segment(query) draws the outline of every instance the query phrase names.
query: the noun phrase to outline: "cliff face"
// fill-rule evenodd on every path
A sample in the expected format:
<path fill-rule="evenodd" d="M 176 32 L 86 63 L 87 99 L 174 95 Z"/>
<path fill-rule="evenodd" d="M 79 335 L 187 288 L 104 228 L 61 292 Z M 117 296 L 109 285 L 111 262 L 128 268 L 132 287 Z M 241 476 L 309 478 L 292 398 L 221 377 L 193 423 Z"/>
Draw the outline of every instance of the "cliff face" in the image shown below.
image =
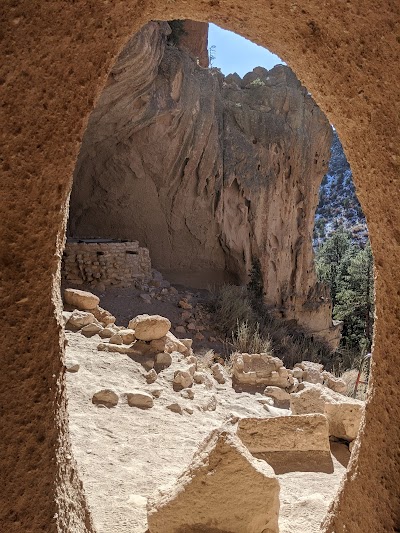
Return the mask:
<path fill-rule="evenodd" d="M 76 168 L 71 199 L 69 234 L 74 237 L 96 236 L 139 240 L 140 244 L 149 248 L 154 266 L 176 275 L 203 272 L 205 281 L 234 278 L 242 282 L 246 281 L 253 257 L 259 258 L 262 266 L 267 305 L 283 318 L 293 319 L 326 339 L 336 337 L 336 330 L 332 327 L 330 302 L 325 290 L 317 285 L 313 266 L 312 235 L 319 185 L 328 166 L 331 130 L 327 120 L 289 68 L 280 66 L 268 71 L 259 67 L 241 79 L 234 74 L 225 78 L 217 71 L 201 68 L 190 55 L 167 43 L 169 24 L 152 22 L 145 26 L 128 44 L 111 72 L 107 85 L 89 121 Z"/>

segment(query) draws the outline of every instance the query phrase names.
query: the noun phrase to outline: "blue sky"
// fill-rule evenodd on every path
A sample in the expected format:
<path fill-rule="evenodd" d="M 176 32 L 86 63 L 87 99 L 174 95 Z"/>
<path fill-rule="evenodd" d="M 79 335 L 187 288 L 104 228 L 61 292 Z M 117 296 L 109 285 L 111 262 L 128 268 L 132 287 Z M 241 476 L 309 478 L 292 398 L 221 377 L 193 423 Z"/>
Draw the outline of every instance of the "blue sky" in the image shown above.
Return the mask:
<path fill-rule="evenodd" d="M 242 77 L 247 73 L 253 70 L 254 67 L 261 66 L 269 70 L 277 64 L 284 64 L 281 59 L 264 48 L 255 44 L 248 40 L 232 32 L 223 29 L 211 23 L 209 26 L 208 47 L 215 46 L 213 53 L 215 57 L 212 66 L 220 68 L 224 76 L 236 72 Z"/>

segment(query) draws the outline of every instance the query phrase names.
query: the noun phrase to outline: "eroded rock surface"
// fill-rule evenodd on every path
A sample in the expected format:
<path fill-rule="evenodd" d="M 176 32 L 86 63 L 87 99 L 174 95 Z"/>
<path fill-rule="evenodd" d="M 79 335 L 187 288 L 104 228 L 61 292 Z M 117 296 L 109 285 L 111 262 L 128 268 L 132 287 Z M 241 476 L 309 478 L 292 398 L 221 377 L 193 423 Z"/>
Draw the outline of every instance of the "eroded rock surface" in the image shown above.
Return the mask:
<path fill-rule="evenodd" d="M 150 249 L 154 266 L 165 271 L 203 273 L 203 278 L 246 281 L 254 257 L 260 260 L 267 304 L 280 317 L 294 319 L 334 345 L 338 339 L 338 329 L 332 326 L 330 297 L 327 290 L 316 282 L 311 240 L 319 186 L 330 156 L 331 129 L 326 118 L 288 67 L 278 66 L 269 71 L 259 67 L 241 79 L 237 76 L 224 77 L 218 71 L 201 68 L 191 55 L 167 43 L 170 30 L 169 24 L 151 22 L 129 41 L 113 69 L 98 103 L 90 118 L 76 168 L 71 200 L 69 233 L 75 238 L 95 235 L 139 241 Z"/>

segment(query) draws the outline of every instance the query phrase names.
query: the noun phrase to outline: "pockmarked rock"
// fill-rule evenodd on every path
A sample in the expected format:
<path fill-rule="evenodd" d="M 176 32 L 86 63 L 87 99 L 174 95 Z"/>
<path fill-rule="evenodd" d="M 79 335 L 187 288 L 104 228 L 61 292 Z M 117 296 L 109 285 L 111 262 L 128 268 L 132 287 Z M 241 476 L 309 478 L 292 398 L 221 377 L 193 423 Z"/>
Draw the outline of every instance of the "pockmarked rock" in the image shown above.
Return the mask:
<path fill-rule="evenodd" d="M 73 306 L 77 309 L 82 311 L 94 309 L 100 303 L 100 299 L 95 295 L 89 292 L 81 290 L 69 288 L 64 290 L 64 299 L 67 304 Z"/>
<path fill-rule="evenodd" d="M 137 316 L 129 322 L 129 328 L 135 331 L 136 338 L 140 340 L 147 341 L 158 340 L 165 336 L 171 327 L 171 322 L 166 318 L 159 315 L 149 315 L 143 314 Z"/>
<path fill-rule="evenodd" d="M 254 459 L 237 437 L 229 433 L 216 430 L 201 444 L 195 453 L 191 463 L 181 475 L 174 486 L 159 490 L 148 502 L 148 524 L 150 533 L 193 533 L 201 531 L 239 533 L 278 533 L 279 493 L 279 483 L 268 463 Z"/>

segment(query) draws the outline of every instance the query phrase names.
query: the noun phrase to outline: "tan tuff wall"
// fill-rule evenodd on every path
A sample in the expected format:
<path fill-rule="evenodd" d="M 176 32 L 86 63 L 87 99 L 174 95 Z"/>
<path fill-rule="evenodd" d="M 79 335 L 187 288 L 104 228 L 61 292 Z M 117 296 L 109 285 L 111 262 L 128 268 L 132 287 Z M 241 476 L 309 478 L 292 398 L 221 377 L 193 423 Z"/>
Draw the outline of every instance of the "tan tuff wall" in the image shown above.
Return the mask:
<path fill-rule="evenodd" d="M 1 93 L 2 155 L 0 189 L 0 259 L 2 326 L 0 393 L 2 445 L 0 449 L 1 479 L 0 531 L 15 532 L 72 532 L 93 531 L 70 451 L 66 412 L 62 329 L 60 325 L 60 265 L 72 174 L 87 118 L 115 59 L 127 39 L 148 20 L 184 18 L 214 22 L 268 47 L 290 65 L 337 129 L 353 171 L 357 191 L 367 217 L 376 266 L 376 323 L 372 384 L 359 444 L 355 447 L 346 480 L 325 523 L 324 530 L 331 533 L 387 532 L 399 527 L 399 492 L 400 392 L 398 367 L 400 339 L 400 278 L 399 91 L 400 4 L 395 0 L 350 0 L 346 2 L 311 0 L 304 2 L 261 0 L 164 0 L 90 0 L 34 2 L 30 0 L 3 0 L 1 7 Z"/>
<path fill-rule="evenodd" d="M 108 286 L 126 287 L 133 286 L 136 280 L 145 280 L 151 278 L 151 262 L 148 248 L 139 247 L 138 241 L 130 242 L 112 242 L 108 243 L 82 242 L 66 242 L 62 263 L 62 279 L 69 285 L 81 285 L 85 283 L 91 286 L 101 288 Z"/>

